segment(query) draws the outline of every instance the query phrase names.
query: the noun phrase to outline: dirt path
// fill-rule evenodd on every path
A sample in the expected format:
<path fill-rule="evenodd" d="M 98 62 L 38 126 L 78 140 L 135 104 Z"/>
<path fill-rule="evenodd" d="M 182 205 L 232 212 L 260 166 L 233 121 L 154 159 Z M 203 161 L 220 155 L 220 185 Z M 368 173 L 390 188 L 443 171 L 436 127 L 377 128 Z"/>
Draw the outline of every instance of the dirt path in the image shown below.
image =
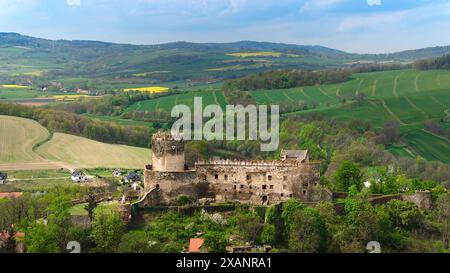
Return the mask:
<path fill-rule="evenodd" d="M 0 170 L 10 171 L 13 170 L 38 170 L 57 169 L 64 168 L 69 170 L 73 170 L 73 168 L 71 167 L 56 161 L 43 161 L 41 162 L 32 162 L 4 163 L 0 163 Z"/>
<path fill-rule="evenodd" d="M 404 96 L 404 97 L 410 105 L 418 111 L 422 113 L 421 114 L 426 118 L 429 118 L 428 114 L 423 110 L 413 103 L 408 97 Z"/>
<path fill-rule="evenodd" d="M 386 104 L 384 100 L 381 100 L 383 106 L 388 113 L 396 120 L 402 125 L 408 125 L 402 121 Z"/>
<path fill-rule="evenodd" d="M 419 83 L 419 78 L 422 73 L 423 72 L 419 72 L 415 78 L 415 82 L 414 83 L 416 92 L 420 92 Z"/>
<path fill-rule="evenodd" d="M 450 140 L 444 137 L 431 132 L 424 129 L 421 130 L 426 133 L 434 136 L 445 141 L 450 143 Z"/>
<path fill-rule="evenodd" d="M 376 91 L 377 85 L 378 80 L 374 80 L 374 82 L 372 88 L 372 96 L 374 97 L 376 95 Z"/>
<path fill-rule="evenodd" d="M 286 92 L 287 91 L 284 91 L 282 92 L 285 97 L 289 100 L 293 102 L 297 102 L 289 96 Z"/>
<path fill-rule="evenodd" d="M 220 106 L 220 104 L 217 97 L 216 92 L 217 91 L 214 91 L 212 92 L 214 100 L 216 104 L 216 105 Z"/>
<path fill-rule="evenodd" d="M 302 87 L 300 90 L 301 92 L 304 96 L 312 101 L 314 101 L 314 99 L 307 94 Z"/>
<path fill-rule="evenodd" d="M 334 98 L 328 94 L 319 86 L 318 88 L 320 92 L 329 98 L 333 100 L 334 100 Z"/>
<path fill-rule="evenodd" d="M 360 82 L 356 91 L 355 92 L 355 97 L 359 94 L 360 90 L 361 87 L 364 81 L 364 79 L 363 79 L 361 80 L 360 81 Z"/>
<path fill-rule="evenodd" d="M 395 97 L 398 97 L 397 88 L 399 76 L 396 76 L 395 80 L 394 81 L 393 89 L 393 93 Z"/>
<path fill-rule="evenodd" d="M 433 101 L 439 105 L 446 108 L 448 107 L 442 103 L 433 96 L 430 96 Z"/>

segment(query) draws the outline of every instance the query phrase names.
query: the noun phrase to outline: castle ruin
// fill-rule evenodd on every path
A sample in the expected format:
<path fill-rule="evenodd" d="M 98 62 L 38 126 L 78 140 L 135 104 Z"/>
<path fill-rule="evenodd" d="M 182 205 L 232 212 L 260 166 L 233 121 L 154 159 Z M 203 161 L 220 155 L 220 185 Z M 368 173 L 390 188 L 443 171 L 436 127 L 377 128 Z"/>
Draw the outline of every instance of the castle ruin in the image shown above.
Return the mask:
<path fill-rule="evenodd" d="M 332 200 L 333 193 L 320 184 L 320 162 L 310 162 L 308 151 L 294 150 L 282 150 L 280 160 L 216 160 L 196 162 L 194 168 L 188 168 L 184 159 L 184 142 L 182 138 L 175 137 L 168 133 L 157 132 L 152 138 L 152 165 L 146 165 L 144 172 L 144 183 L 145 195 L 140 205 L 166 205 L 175 203 L 182 195 L 196 200 L 203 199 L 213 200 L 213 202 L 235 202 L 259 205 L 270 205 L 286 201 L 292 198 L 301 199 L 305 204 L 328 200 Z"/>

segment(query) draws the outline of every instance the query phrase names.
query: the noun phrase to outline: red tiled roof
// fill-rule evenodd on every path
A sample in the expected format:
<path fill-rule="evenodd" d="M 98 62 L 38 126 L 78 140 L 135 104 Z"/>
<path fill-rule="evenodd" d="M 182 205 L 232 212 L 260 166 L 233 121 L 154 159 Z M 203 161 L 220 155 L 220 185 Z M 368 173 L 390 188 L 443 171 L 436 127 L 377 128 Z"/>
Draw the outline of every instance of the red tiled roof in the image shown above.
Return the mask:
<path fill-rule="evenodd" d="M 0 232 L 0 241 L 5 241 L 10 237 L 9 234 L 10 233 L 4 232 Z M 14 238 L 21 238 L 25 237 L 25 233 L 23 232 L 16 232 L 16 235 L 15 233 Z"/>
<path fill-rule="evenodd" d="M 189 249 L 189 253 L 199 253 L 200 251 L 200 249 L 204 242 L 204 239 L 200 238 L 191 238 L 190 240 Z"/>
<path fill-rule="evenodd" d="M 23 193 L 21 192 L 0 192 L 0 199 L 3 198 L 17 198 L 23 195 Z"/>

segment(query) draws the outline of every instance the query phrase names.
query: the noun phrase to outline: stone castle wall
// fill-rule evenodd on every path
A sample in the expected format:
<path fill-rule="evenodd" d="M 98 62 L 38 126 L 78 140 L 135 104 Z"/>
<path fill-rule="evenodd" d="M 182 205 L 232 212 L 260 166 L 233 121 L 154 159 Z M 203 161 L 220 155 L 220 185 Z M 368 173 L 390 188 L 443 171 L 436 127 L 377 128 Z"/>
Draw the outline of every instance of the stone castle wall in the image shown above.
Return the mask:
<path fill-rule="evenodd" d="M 160 193 L 157 198 L 160 203 L 173 203 L 182 195 L 191 197 L 195 199 L 212 198 L 217 202 L 234 201 L 244 203 L 261 204 L 272 204 L 286 201 L 292 198 L 297 198 L 307 202 L 315 202 L 323 200 L 331 200 L 332 195 L 319 184 L 319 163 L 291 164 L 273 164 L 269 161 L 253 164 L 196 164 L 194 170 L 179 172 L 162 172 L 151 170 L 145 170 L 145 189 L 156 188 Z"/>
<path fill-rule="evenodd" d="M 184 140 L 172 137 L 170 134 L 162 133 L 156 133 L 152 138 L 152 161 L 153 169 L 159 171 L 183 171 L 185 162 L 184 145 Z"/>
<path fill-rule="evenodd" d="M 159 204 L 168 204 L 175 203 L 180 196 L 187 196 L 197 200 L 204 198 L 212 199 L 218 202 L 230 201 L 234 202 L 258 204 L 272 204 L 286 201 L 292 198 L 297 198 L 307 202 L 314 202 L 332 199 L 332 194 L 319 184 L 320 176 L 320 163 L 309 162 L 303 163 L 293 160 L 264 161 L 260 160 L 253 161 L 247 160 L 219 160 L 204 162 L 197 162 L 193 170 L 185 170 L 184 151 L 184 144 L 183 140 L 175 138 L 166 133 L 157 133 L 152 138 L 152 165 L 146 166 L 144 173 L 144 186 L 148 197 L 144 203 L 148 205 Z"/>

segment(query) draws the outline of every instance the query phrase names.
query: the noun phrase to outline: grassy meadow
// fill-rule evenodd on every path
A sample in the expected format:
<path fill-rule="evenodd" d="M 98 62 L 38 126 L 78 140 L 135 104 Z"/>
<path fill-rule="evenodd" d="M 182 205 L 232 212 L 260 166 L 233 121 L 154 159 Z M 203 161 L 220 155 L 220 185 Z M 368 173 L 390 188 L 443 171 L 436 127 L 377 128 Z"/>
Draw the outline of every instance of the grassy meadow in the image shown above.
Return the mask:
<path fill-rule="evenodd" d="M 59 133 L 54 133 L 50 138 L 50 134 L 46 129 L 36 122 L 32 120 L 8 116 L 0 116 L 0 170 L 29 170 L 71 168 L 96 168 L 98 167 L 109 168 L 121 167 L 120 168 L 140 169 L 151 161 L 151 150 L 149 149 L 120 145 L 107 144 L 80 137 Z"/>
<path fill-rule="evenodd" d="M 65 162 L 78 168 L 95 168 L 99 167 L 112 168 L 142 168 L 151 161 L 151 150 L 147 149 L 121 145 L 106 144 L 99 142 L 76 136 L 60 133 L 55 133 L 51 140 L 36 149 L 37 153 L 50 160 Z"/>

